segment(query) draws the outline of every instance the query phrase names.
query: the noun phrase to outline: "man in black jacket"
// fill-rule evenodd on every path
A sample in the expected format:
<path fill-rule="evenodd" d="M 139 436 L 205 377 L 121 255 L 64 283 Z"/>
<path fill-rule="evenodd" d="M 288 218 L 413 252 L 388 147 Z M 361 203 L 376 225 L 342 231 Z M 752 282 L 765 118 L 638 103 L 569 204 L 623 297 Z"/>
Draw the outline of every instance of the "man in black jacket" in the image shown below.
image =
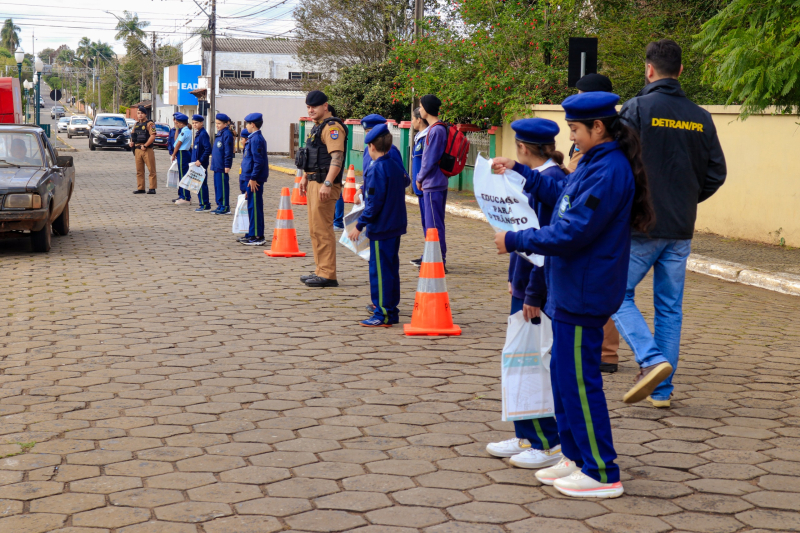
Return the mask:
<path fill-rule="evenodd" d="M 724 182 L 726 177 L 726 164 L 714 124 L 709 113 L 686 98 L 677 79 L 683 70 L 680 46 L 672 40 L 664 39 L 647 45 L 645 66 L 647 85 L 637 96 L 625 103 L 620 114 L 623 120 L 640 134 L 643 158 L 657 221 L 647 234 L 633 233 L 626 298 L 613 318 L 619 331 L 632 349 L 641 368 L 634 386 L 622 399 L 628 403 L 635 403 L 647 397 L 655 407 L 668 408 L 673 389 L 672 378 L 678 365 L 682 319 L 682 306 L 686 264 L 694 231 L 698 203 L 710 198 Z M 655 335 L 651 333 L 634 300 L 635 288 L 652 267 L 654 272 Z"/>

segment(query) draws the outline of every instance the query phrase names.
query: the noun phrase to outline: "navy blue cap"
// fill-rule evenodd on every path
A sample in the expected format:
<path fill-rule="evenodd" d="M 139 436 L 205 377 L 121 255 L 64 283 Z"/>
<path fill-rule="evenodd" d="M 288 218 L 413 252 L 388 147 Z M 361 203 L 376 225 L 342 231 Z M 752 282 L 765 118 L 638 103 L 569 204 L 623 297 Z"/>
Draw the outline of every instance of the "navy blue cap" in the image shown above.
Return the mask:
<path fill-rule="evenodd" d="M 222 113 L 218 113 L 215 118 L 218 120 L 225 122 L 229 122 L 231 120 L 230 119 L 226 114 Z"/>
<path fill-rule="evenodd" d="M 258 120 L 262 120 L 262 114 L 260 113 L 250 113 L 244 118 L 245 122 L 253 122 Z"/>
<path fill-rule="evenodd" d="M 194 114 L 192 117 L 192 120 L 195 121 L 200 122 L 204 122 L 204 118 L 202 115 L 198 114 Z"/>
<path fill-rule="evenodd" d="M 363 128 L 367 129 L 371 129 L 380 124 L 385 124 L 387 121 L 387 119 L 377 114 L 371 114 L 361 119 L 361 124 Z"/>
<path fill-rule="evenodd" d="M 182 113 L 178 112 L 177 112 L 172 114 L 173 118 L 175 118 Z"/>
<path fill-rule="evenodd" d="M 239 133 L 240 138 L 245 139 L 250 135 L 250 134 L 249 130 L 244 129 Z"/>
<path fill-rule="evenodd" d="M 616 104 L 620 101 L 620 96 L 609 92 L 588 92 L 570 96 L 562 102 L 562 106 L 566 113 L 566 121 L 574 121 L 591 120 L 617 116 Z"/>
<path fill-rule="evenodd" d="M 182 122 L 188 122 L 188 116 L 182 113 L 175 113 L 174 116 L 175 119 Z"/>
<path fill-rule="evenodd" d="M 370 132 L 366 135 L 365 140 L 365 144 L 369 144 L 379 137 L 390 132 L 386 124 L 379 124 L 372 128 Z"/>
<path fill-rule="evenodd" d="M 560 128 L 554 121 L 541 118 L 529 118 L 517 120 L 511 123 L 511 127 L 515 132 L 515 138 L 522 142 L 542 145 L 555 143 L 555 136 L 559 133 Z"/>

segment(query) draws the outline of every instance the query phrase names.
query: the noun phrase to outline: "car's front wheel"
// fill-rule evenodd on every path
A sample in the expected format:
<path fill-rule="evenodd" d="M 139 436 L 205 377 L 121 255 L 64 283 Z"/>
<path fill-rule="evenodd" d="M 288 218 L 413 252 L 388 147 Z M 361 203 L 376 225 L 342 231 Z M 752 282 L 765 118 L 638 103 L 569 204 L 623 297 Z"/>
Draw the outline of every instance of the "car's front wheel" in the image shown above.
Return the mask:
<path fill-rule="evenodd" d="M 69 200 L 63 210 L 61 214 L 52 224 L 52 228 L 55 233 L 60 236 L 64 236 L 68 234 L 70 229 L 69 222 Z"/>
<path fill-rule="evenodd" d="M 95 151 L 96 149 L 96 147 L 92 141 L 94 140 L 90 137 L 89 140 L 89 147 L 90 151 Z"/>
<path fill-rule="evenodd" d="M 43 228 L 38 231 L 31 232 L 30 234 L 33 251 L 39 253 L 45 253 L 50 251 L 51 246 L 52 224 L 48 218 Z"/>

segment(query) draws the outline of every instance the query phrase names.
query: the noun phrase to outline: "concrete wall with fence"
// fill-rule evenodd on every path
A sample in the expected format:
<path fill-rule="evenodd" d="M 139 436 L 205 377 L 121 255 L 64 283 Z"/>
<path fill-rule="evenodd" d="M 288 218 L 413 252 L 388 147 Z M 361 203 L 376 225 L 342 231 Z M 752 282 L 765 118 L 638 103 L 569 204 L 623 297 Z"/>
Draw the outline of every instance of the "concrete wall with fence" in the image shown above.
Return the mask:
<path fill-rule="evenodd" d="M 726 159 L 728 174 L 726 182 L 713 197 L 699 205 L 696 229 L 728 237 L 800 248 L 800 127 L 797 115 L 775 115 L 768 112 L 752 116 L 744 121 L 738 119 L 740 106 L 703 106 L 712 115 Z M 535 116 L 554 120 L 561 128 L 556 147 L 566 154 L 570 149 L 569 133 L 561 106 L 540 105 L 533 108 Z M 498 133 L 498 155 L 514 158 L 516 153 L 513 131 L 506 124 Z"/>

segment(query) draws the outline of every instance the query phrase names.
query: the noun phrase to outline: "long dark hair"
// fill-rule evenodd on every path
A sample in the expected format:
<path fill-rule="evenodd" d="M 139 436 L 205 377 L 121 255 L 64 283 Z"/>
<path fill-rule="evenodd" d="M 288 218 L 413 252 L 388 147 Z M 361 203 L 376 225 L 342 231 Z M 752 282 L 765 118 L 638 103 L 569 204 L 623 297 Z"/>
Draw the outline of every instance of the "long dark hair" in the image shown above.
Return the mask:
<path fill-rule="evenodd" d="M 646 233 L 655 223 L 656 217 L 650 194 L 647 176 L 642 157 L 641 143 L 637 132 L 623 123 L 618 115 L 598 120 L 603 123 L 608 135 L 618 142 L 620 148 L 628 160 L 635 179 L 635 192 L 631 215 L 631 225 L 635 230 Z M 594 119 L 585 121 L 576 121 L 584 124 L 590 131 L 594 126 Z"/>
<path fill-rule="evenodd" d="M 564 157 L 563 153 L 555 149 L 555 144 L 537 144 L 529 143 L 517 140 L 517 144 L 525 146 L 532 154 L 545 160 L 552 159 L 557 165 L 561 166 L 563 165 Z"/>

